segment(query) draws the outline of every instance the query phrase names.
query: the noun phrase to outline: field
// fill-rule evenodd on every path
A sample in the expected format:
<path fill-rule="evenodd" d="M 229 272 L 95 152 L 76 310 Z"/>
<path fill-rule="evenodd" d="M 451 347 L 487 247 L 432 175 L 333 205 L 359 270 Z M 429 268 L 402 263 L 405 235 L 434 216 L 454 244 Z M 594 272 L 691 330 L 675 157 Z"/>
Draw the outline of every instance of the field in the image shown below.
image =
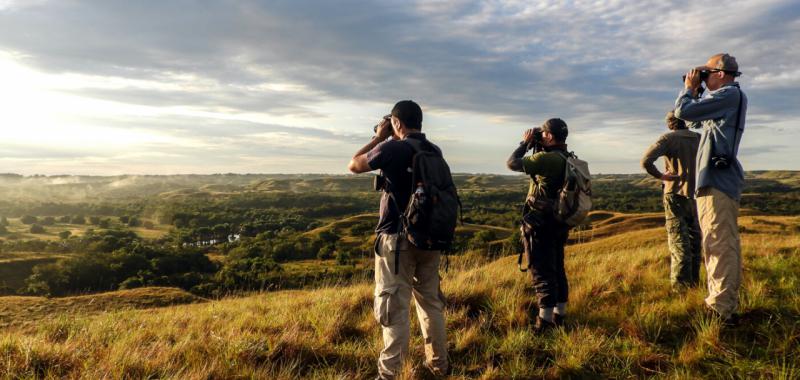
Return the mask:
<path fill-rule="evenodd" d="M 595 213 L 596 226 L 567 249 L 567 270 L 572 284 L 567 328 L 540 337 L 532 335 L 527 311 L 532 301 L 527 277 L 517 271 L 514 257 L 505 257 L 483 265 L 463 263 L 444 275 L 443 290 L 448 299 L 447 319 L 453 379 L 560 378 L 743 378 L 794 379 L 800 377 L 800 246 L 799 217 L 745 216 L 740 219 L 745 261 L 745 280 L 741 295 L 743 322 L 739 327 L 725 328 L 701 312 L 703 289 L 693 289 L 682 295 L 669 292 L 668 261 L 664 230 L 651 215 Z M 0 376 L 14 378 L 328 378 L 367 379 L 375 376 L 375 359 L 382 343 L 371 311 L 372 287 L 367 283 L 262 293 L 216 300 L 190 299 L 191 304 L 141 309 L 142 304 L 165 291 L 140 289 L 139 304 L 129 305 L 121 294 L 119 303 L 93 301 L 92 296 L 51 301 L 31 299 L 0 302 L 0 314 L 7 325 L 0 335 Z M 415 334 L 405 377 L 416 378 L 413 372 L 422 359 L 422 340 Z M 38 304 L 36 313 L 24 312 Z"/>
<path fill-rule="evenodd" d="M 375 360 L 381 345 L 378 327 L 372 316 L 372 253 L 378 194 L 370 190 L 370 176 L 286 175 L 225 175 L 202 176 L 30 177 L 0 174 L 0 378 L 350 378 L 363 379 L 375 376 Z M 727 329 L 702 313 L 703 289 L 693 289 L 682 295 L 669 292 L 668 261 L 659 183 L 642 175 L 597 175 L 593 178 L 595 209 L 588 221 L 570 234 L 566 266 L 572 283 L 568 327 L 544 336 L 533 336 L 528 317 L 533 301 L 529 280 L 516 267 L 518 209 L 528 185 L 522 176 L 456 174 L 455 179 L 464 204 L 464 223 L 458 227 L 455 248 L 442 284 L 448 300 L 447 316 L 453 379 L 602 378 L 800 378 L 800 258 L 800 172 L 749 172 L 740 221 L 746 266 L 742 299 L 743 325 Z M 421 338 L 415 336 L 405 378 L 421 378 L 418 369 L 422 357 Z"/>

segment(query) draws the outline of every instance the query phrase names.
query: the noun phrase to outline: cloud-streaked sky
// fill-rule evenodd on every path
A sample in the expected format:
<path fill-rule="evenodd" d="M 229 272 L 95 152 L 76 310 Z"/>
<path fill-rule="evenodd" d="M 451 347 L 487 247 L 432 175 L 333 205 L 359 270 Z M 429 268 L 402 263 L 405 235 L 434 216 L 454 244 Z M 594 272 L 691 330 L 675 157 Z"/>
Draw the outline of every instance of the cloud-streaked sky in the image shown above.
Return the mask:
<path fill-rule="evenodd" d="M 746 169 L 799 169 L 800 107 L 800 3 L 789 1 L 690 2 L 686 1 L 369 1 L 157 1 L 0 0 L 0 172 L 55 174 L 345 172 L 351 154 L 372 136 L 372 125 L 399 99 L 414 99 L 424 107 L 424 132 L 442 147 L 454 171 L 507 173 L 504 162 L 524 131 L 553 116 L 565 119 L 570 127 L 569 148 L 588 160 L 595 173 L 638 173 L 640 155 L 665 129 L 663 119 L 681 88 L 680 76 L 689 68 L 701 64 L 712 54 L 725 51 L 737 57 L 750 104 L 740 160 Z"/>

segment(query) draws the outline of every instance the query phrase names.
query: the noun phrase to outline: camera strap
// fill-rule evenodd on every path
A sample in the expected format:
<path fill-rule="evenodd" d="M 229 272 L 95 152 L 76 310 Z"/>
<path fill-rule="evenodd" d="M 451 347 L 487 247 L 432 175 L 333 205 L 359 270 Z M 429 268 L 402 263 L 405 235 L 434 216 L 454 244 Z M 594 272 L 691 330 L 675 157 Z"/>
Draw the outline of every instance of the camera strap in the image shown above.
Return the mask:
<path fill-rule="evenodd" d="M 739 103 L 737 109 L 737 120 L 735 125 L 735 129 L 733 139 L 731 146 L 731 152 L 729 156 L 731 160 L 733 160 L 737 143 L 737 139 L 742 119 L 741 115 L 743 99 L 744 95 L 741 89 L 740 89 L 738 85 L 736 86 L 739 91 L 740 96 Z"/>

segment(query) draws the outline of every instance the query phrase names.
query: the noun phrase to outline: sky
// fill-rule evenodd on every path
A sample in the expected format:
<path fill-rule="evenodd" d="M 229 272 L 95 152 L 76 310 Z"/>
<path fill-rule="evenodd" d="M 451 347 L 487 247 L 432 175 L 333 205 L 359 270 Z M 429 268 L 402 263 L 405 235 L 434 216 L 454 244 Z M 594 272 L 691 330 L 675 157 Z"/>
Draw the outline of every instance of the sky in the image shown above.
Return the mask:
<path fill-rule="evenodd" d="M 739 158 L 746 170 L 800 169 L 800 106 L 800 4 L 796 1 L 729 1 L 723 2 L 671 1 L 298 1 L 162 1 L 0 0 L 0 172 L 31 174 L 76 174 L 345 173 L 351 155 L 372 137 L 372 126 L 400 99 L 414 99 L 424 108 L 423 132 L 442 148 L 454 172 L 510 174 L 504 164 L 525 129 L 538 126 L 551 117 L 561 117 L 569 126 L 569 148 L 588 162 L 593 173 L 638 173 L 641 154 L 666 130 L 663 119 L 682 87 L 681 75 L 716 53 L 727 52 L 737 58 L 750 105 Z"/>

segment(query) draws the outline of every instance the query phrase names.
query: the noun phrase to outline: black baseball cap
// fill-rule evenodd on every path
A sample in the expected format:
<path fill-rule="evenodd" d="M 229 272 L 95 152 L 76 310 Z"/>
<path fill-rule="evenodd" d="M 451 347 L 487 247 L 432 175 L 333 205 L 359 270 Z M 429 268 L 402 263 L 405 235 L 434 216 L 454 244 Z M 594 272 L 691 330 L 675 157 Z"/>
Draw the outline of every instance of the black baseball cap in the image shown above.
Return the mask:
<path fill-rule="evenodd" d="M 562 119 L 558 118 L 551 118 L 543 123 L 542 130 L 551 133 L 557 141 L 565 141 L 568 135 L 568 127 L 566 123 Z"/>

